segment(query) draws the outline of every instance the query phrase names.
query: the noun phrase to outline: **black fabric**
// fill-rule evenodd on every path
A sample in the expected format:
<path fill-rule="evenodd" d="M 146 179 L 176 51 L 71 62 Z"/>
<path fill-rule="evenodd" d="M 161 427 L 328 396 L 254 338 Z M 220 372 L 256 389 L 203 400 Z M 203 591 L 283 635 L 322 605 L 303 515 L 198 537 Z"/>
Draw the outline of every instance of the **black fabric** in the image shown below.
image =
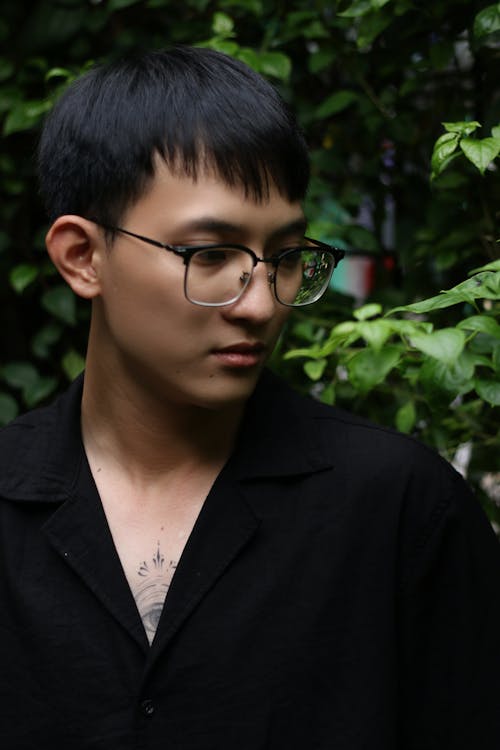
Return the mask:
<path fill-rule="evenodd" d="M 0 432 L 0 746 L 8 750 L 116 750 L 472 750 L 497 750 L 500 746 L 500 548 L 487 520 L 463 481 L 446 462 L 415 441 L 297 395 L 272 375 L 266 373 L 248 404 L 235 451 L 208 496 L 176 570 L 151 649 L 114 547 L 81 443 L 79 421 L 81 378 L 52 406 L 24 416 Z"/>

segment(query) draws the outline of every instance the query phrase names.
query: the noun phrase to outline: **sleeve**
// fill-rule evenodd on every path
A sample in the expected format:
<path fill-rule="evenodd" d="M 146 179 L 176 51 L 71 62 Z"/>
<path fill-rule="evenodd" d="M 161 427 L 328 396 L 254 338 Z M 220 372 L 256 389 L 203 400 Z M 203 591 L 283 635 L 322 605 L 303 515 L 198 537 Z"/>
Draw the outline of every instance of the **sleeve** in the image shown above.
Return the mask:
<path fill-rule="evenodd" d="M 401 750 L 500 750 L 500 545 L 479 503 L 460 476 L 447 466 L 440 471 L 439 481 L 433 471 L 432 489 L 424 490 L 425 482 L 418 480 L 419 494 L 411 498 L 414 507 L 404 520 L 406 531 L 401 551 L 402 571 L 398 607 L 398 659 Z"/>

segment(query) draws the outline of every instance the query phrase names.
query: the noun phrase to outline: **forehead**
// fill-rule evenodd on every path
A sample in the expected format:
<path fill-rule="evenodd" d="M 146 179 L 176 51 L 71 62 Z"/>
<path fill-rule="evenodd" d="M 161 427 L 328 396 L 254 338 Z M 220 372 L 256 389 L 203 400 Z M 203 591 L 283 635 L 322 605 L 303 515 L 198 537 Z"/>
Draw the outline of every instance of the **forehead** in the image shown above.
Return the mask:
<path fill-rule="evenodd" d="M 217 224 L 241 229 L 242 234 L 263 233 L 273 234 L 288 226 L 294 231 L 305 231 L 305 221 L 301 203 L 290 201 L 278 191 L 274 183 L 270 183 L 268 194 L 260 200 L 246 193 L 243 185 L 228 185 L 211 169 L 200 170 L 196 177 L 172 170 L 162 161 L 157 161 L 155 173 L 144 193 L 125 214 L 122 224 L 133 230 L 140 228 L 145 231 L 161 233 L 184 228 L 203 229 L 204 224 L 214 229 Z"/>

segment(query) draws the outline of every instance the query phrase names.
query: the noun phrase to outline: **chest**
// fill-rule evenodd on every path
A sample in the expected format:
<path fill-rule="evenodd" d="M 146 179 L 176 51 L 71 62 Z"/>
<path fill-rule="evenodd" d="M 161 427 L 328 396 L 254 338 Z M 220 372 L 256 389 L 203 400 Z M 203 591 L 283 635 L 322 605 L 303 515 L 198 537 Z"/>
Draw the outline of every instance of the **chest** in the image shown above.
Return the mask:
<path fill-rule="evenodd" d="M 181 508 L 177 508 L 166 501 L 153 504 L 143 503 L 139 501 L 118 503 L 104 491 L 101 498 L 111 536 L 126 579 L 133 596 L 149 642 L 153 641 L 168 592 L 179 561 L 203 503 L 204 498 L 200 496 L 193 498 L 189 504 Z"/>
<path fill-rule="evenodd" d="M 123 474 L 91 466 L 92 473 L 116 552 L 150 644 L 154 638 L 167 595 L 180 559 L 205 500 L 217 475 L 218 466 L 203 470 L 199 469 L 183 476 L 171 476 L 168 481 L 159 483 L 143 482 L 138 486 L 124 478 Z"/>

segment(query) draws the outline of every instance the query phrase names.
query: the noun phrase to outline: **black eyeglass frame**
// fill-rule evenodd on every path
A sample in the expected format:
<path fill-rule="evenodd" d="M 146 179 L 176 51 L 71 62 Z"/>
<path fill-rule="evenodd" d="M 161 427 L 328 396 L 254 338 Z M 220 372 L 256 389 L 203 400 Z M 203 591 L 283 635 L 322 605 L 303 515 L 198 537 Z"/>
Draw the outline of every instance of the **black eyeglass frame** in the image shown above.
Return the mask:
<path fill-rule="evenodd" d="M 327 252 L 334 258 L 328 281 L 319 295 L 313 299 L 300 305 L 283 302 L 278 296 L 276 286 L 276 271 L 268 276 L 272 284 L 275 297 L 280 304 L 289 307 L 304 307 L 318 301 L 326 290 L 332 275 L 339 262 L 345 257 L 345 250 L 307 237 L 303 238 L 314 246 L 298 246 L 284 249 L 278 253 L 267 258 L 261 258 L 249 247 L 235 243 L 214 243 L 199 245 L 175 245 L 164 243 L 120 227 L 111 226 L 92 220 L 108 232 L 118 232 L 132 237 L 164 250 L 172 252 L 182 258 L 186 269 L 184 277 L 184 295 L 190 303 L 207 307 L 222 307 L 234 303 L 240 299 L 250 282 L 254 270 L 258 263 L 264 263 L 271 264 L 275 270 L 286 256 L 299 250 L 305 250 L 323 252 Z M 229 301 L 221 303 L 208 303 L 192 300 L 187 293 L 187 272 L 191 258 L 199 251 L 208 250 L 215 250 L 221 248 L 228 248 L 243 251 L 251 257 L 253 264 L 252 271 L 238 295 Z"/>

